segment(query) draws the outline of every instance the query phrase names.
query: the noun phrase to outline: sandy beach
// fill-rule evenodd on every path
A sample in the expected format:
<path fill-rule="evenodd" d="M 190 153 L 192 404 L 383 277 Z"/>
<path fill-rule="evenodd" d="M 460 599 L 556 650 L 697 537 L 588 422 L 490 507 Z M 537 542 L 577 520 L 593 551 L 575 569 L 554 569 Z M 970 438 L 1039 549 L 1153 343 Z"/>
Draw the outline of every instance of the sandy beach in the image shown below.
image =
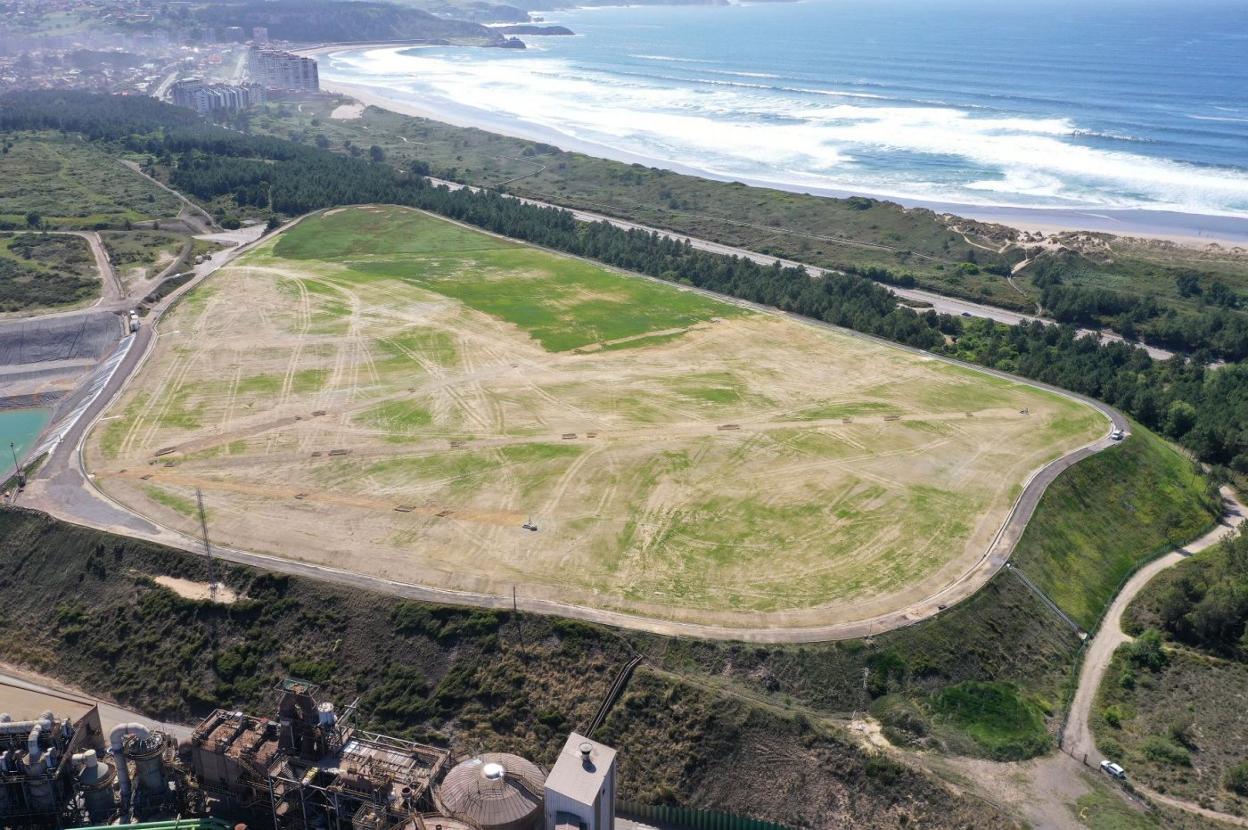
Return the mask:
<path fill-rule="evenodd" d="M 806 187 L 777 181 L 734 179 L 755 186 L 836 198 L 861 196 L 891 201 L 913 208 L 923 208 L 985 222 L 997 223 L 1027 231 L 1048 234 L 1066 231 L 1086 231 L 1173 242 L 1181 245 L 1203 247 L 1213 244 L 1228 248 L 1248 248 L 1248 218 L 1134 209 L 1032 208 L 929 201 L 901 198 L 877 193 Z M 465 128 L 475 128 L 516 138 L 544 142 L 567 150 L 622 162 L 658 166 L 680 173 L 714 179 L 722 178 L 702 170 L 632 154 L 591 142 L 579 140 L 534 124 L 526 124 L 506 119 L 491 119 L 488 114 L 466 107 L 427 106 L 387 95 L 381 88 L 322 79 L 321 88 L 326 91 L 354 98 L 361 104 Z M 345 47 L 330 45 L 302 51 L 306 54 L 330 54 Z"/>

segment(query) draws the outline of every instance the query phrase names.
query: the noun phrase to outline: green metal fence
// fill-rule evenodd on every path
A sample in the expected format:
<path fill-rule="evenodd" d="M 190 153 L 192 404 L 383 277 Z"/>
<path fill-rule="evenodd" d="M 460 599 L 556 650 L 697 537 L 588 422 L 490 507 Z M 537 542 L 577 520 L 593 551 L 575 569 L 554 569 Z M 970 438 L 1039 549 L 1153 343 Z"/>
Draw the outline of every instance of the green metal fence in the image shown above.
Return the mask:
<path fill-rule="evenodd" d="M 618 805 L 618 814 L 645 823 L 651 823 L 664 827 L 683 828 L 687 830 L 793 830 L 787 826 L 734 814 L 679 806 L 659 805 L 646 805 L 622 800 Z"/>

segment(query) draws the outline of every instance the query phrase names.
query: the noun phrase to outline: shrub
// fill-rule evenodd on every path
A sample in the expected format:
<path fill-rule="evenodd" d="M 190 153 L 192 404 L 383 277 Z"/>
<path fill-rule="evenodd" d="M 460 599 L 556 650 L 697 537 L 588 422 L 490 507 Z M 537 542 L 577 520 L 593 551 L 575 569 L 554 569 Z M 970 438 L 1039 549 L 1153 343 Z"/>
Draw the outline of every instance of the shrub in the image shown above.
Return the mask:
<path fill-rule="evenodd" d="M 1136 667 L 1156 671 L 1165 666 L 1168 661 L 1162 646 L 1163 640 L 1160 630 L 1150 628 L 1142 634 L 1132 643 L 1127 648 L 1127 658 Z"/>
<path fill-rule="evenodd" d="M 1144 756 L 1150 760 L 1162 764 L 1190 767 L 1191 763 L 1190 753 L 1184 748 L 1163 737 L 1154 735 L 1146 739 L 1143 744 L 1142 749 Z"/>
<path fill-rule="evenodd" d="M 1227 770 L 1224 775 L 1223 782 L 1225 788 L 1239 795 L 1248 797 L 1248 759 Z"/>

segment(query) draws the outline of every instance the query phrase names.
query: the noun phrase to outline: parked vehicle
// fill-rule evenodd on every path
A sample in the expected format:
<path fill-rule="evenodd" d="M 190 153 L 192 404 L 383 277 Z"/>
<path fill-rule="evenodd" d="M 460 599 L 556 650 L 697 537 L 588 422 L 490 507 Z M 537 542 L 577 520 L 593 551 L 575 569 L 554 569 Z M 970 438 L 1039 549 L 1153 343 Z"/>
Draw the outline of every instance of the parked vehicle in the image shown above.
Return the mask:
<path fill-rule="evenodd" d="M 1100 767 L 1101 770 L 1112 777 L 1119 780 L 1125 780 L 1126 776 L 1125 769 L 1118 764 L 1107 760 L 1102 760 Z"/>

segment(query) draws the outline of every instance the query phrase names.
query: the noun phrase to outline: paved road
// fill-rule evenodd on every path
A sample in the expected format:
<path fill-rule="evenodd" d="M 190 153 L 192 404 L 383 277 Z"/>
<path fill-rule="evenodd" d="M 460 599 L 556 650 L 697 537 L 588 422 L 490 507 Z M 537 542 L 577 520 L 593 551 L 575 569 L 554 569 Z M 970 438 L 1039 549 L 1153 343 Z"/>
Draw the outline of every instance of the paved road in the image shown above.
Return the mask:
<path fill-rule="evenodd" d="M 158 527 L 147 520 L 121 509 L 103 498 L 90 482 L 82 466 L 81 447 L 85 434 L 145 360 L 155 339 L 157 321 L 176 299 L 249 248 L 264 226 L 210 236 L 205 238 L 244 243 L 234 248 L 220 251 L 193 269 L 195 276 L 152 308 L 138 331 L 123 338 L 115 364 L 102 366 L 103 376 L 97 379 L 85 406 L 72 412 L 72 423 L 60 426 L 59 440 L 39 470 L 32 478 L 19 502 L 75 523 L 165 541 Z"/>
<path fill-rule="evenodd" d="M 524 610 L 668 635 L 775 643 L 796 643 L 858 638 L 913 624 L 973 595 L 1004 566 L 1049 483 L 1072 464 L 1115 444 L 1108 438 L 1109 426 L 1127 432 L 1130 426 L 1123 415 L 1105 404 L 1049 386 L 944 358 L 937 358 L 981 372 L 1064 395 L 1097 408 L 1108 420 L 1106 436 L 1058 459 L 1035 473 L 1026 483 L 1009 516 L 981 558 L 944 589 L 910 606 L 870 618 L 817 626 L 744 628 L 676 622 L 649 618 L 537 598 L 518 597 L 518 606 Z M 70 522 L 164 544 L 195 553 L 203 551 L 201 543 L 135 513 L 113 501 L 95 487 L 82 467 L 81 447 L 86 433 L 150 352 L 160 316 L 173 300 L 247 248 L 243 247 L 217 256 L 198 270 L 196 279 L 154 309 L 104 391 L 72 428 L 29 485 L 21 503 Z M 511 597 L 433 588 L 235 549 L 214 547 L 214 553 L 222 559 L 271 571 L 330 581 L 356 588 L 430 602 L 500 608 L 511 607 Z M 897 344 L 790 314 L 795 321 L 899 348 Z M 772 315 L 782 314 L 774 309 L 699 290 L 708 295 Z M 909 350 L 931 358 L 930 353 Z"/>
<path fill-rule="evenodd" d="M 605 222 L 622 229 L 656 233 L 663 237 L 689 243 L 693 248 L 713 253 L 739 257 L 767 265 L 777 262 L 786 267 L 799 267 L 816 276 L 839 272 L 751 251 L 658 228 L 639 224 L 604 214 L 564 207 L 524 197 L 502 194 L 526 204 L 543 207 L 567 210 L 578 220 L 588 222 Z M 939 313 L 955 316 L 969 316 L 987 319 L 1010 325 L 1017 325 L 1023 322 L 1037 322 L 1056 325 L 1057 321 L 1048 318 L 1020 313 L 971 301 L 946 296 L 929 291 L 888 286 L 889 290 L 900 298 L 929 306 Z M 479 192 L 482 188 L 430 177 L 432 183 L 445 186 L 452 190 L 465 188 Z M 1125 342 L 1119 335 L 1080 328 L 1080 334 L 1099 337 L 1103 340 Z M 1156 347 L 1137 344 L 1156 359 L 1166 360 L 1175 353 Z"/>
<path fill-rule="evenodd" d="M 180 741 L 190 739 L 192 727 L 157 720 L 66 686 L 49 678 L 4 664 L 0 664 L 0 699 L 4 696 L 4 687 L 12 688 L 72 700 L 79 703 L 99 706 L 102 726 L 107 732 L 115 724 L 137 722 L 163 731 Z M 14 712 L 15 717 L 20 713 Z"/>
<path fill-rule="evenodd" d="M 1121 624 L 1123 613 L 1135 597 L 1159 573 L 1177 564 L 1186 558 L 1221 541 L 1245 520 L 1248 510 L 1228 487 L 1222 489 L 1227 513 L 1218 527 L 1200 538 L 1147 564 L 1133 575 L 1115 598 L 1107 612 L 1096 635 L 1089 643 L 1080 673 L 1078 687 L 1072 703 L 1063 737 L 1063 748 L 1079 760 L 1084 760 L 1094 768 L 1104 759 L 1097 751 L 1089 720 L 1096 696 L 1114 653 L 1120 645 L 1133 639 L 1122 631 Z M 1207 816 L 1248 826 L 1248 822 L 1208 810 L 1191 803 L 1158 794 L 1137 784 L 1137 788 L 1152 798 L 1182 809 L 1201 813 Z"/>

